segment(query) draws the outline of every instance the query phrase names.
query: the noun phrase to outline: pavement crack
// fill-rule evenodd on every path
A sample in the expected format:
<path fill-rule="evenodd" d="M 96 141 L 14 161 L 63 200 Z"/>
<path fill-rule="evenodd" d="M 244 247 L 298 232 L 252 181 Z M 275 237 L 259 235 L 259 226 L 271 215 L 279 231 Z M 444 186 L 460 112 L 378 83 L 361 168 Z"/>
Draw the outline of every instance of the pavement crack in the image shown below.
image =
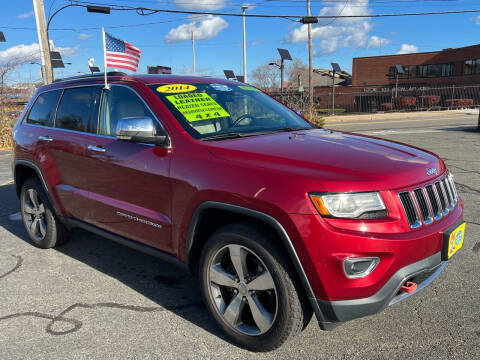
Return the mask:
<path fill-rule="evenodd" d="M 0 279 L 4 278 L 14 272 L 18 270 L 21 266 L 23 262 L 23 258 L 21 256 L 15 255 L 10 255 L 13 257 L 17 259 L 17 261 L 14 267 L 10 270 L 5 273 L 0 275 Z"/>
<path fill-rule="evenodd" d="M 181 305 L 176 305 L 161 307 L 145 307 L 132 305 L 128 305 L 112 302 L 102 302 L 100 303 L 91 304 L 83 303 L 76 303 L 68 307 L 57 315 L 53 315 L 34 311 L 32 312 L 22 312 L 11 314 L 6 316 L 0 317 L 0 322 L 15 318 L 28 317 L 50 320 L 45 329 L 48 334 L 57 336 L 60 335 L 66 335 L 78 331 L 83 326 L 83 322 L 80 320 L 64 316 L 78 308 L 93 310 L 101 308 L 109 308 L 121 310 L 139 312 L 144 313 L 148 312 L 171 311 L 181 311 L 196 307 L 202 307 L 203 302 L 194 302 Z M 71 326 L 65 330 L 55 330 L 54 327 L 58 323 L 65 323 Z"/>

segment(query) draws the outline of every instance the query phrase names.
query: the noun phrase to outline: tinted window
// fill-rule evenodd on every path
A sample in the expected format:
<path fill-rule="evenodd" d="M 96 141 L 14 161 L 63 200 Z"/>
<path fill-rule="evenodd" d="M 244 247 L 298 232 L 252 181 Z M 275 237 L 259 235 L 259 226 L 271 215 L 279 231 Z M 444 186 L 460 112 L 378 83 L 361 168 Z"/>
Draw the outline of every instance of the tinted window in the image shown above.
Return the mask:
<path fill-rule="evenodd" d="M 30 112 L 26 121 L 30 124 L 35 124 L 47 126 L 51 126 L 52 124 L 59 98 L 61 94 L 61 90 L 55 90 L 40 94 L 32 107 Z"/>
<path fill-rule="evenodd" d="M 99 134 L 114 136 L 116 135 L 116 127 L 119 119 L 130 117 L 149 117 L 154 119 L 154 116 L 144 103 L 133 91 L 121 86 L 112 86 L 110 90 L 104 91 L 102 110 L 100 120 Z"/>
<path fill-rule="evenodd" d="M 97 86 L 98 87 L 84 87 L 80 88 L 66 89 L 60 103 L 57 114 L 55 126 L 58 128 L 86 132 L 96 132 L 96 126 L 98 115 L 99 100 L 101 91 L 101 87 Z"/>

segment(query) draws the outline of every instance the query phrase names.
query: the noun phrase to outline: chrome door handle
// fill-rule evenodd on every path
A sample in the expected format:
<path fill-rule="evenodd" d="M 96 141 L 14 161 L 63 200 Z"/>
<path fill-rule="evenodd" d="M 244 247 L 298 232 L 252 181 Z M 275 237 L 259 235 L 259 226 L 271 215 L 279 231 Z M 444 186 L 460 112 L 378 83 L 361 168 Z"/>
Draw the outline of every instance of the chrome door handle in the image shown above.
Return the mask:
<path fill-rule="evenodd" d="M 106 152 L 106 149 L 92 145 L 88 145 L 88 150 L 96 152 L 100 152 L 102 153 Z"/>
<path fill-rule="evenodd" d="M 39 136 L 38 139 L 39 140 L 50 142 L 53 141 L 53 138 L 52 138 L 48 136 Z"/>

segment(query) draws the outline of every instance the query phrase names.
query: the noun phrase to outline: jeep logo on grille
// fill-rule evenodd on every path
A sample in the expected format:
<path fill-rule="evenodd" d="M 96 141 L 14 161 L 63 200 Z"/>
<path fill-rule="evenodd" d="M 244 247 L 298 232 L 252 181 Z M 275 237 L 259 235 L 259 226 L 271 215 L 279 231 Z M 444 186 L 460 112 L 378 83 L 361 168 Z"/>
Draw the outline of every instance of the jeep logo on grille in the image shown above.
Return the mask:
<path fill-rule="evenodd" d="M 437 168 L 427 168 L 426 171 L 428 176 L 435 175 L 433 174 L 438 174 L 438 172 Z"/>

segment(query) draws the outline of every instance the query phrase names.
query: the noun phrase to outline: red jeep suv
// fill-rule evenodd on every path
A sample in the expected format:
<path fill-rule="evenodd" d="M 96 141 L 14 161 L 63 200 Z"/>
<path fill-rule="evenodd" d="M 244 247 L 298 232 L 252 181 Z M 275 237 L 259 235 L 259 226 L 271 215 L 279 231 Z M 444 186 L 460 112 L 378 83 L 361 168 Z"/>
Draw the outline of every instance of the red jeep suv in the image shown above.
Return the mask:
<path fill-rule="evenodd" d="M 13 169 L 24 225 L 33 243 L 42 248 L 51 248 L 64 242 L 73 228 L 81 228 L 169 261 L 190 272 L 198 274 L 205 303 L 217 323 L 233 341 L 253 351 L 267 351 L 278 347 L 303 329 L 315 313 L 321 329 L 330 330 L 340 323 L 375 313 L 417 292 L 434 280 L 445 267 L 448 259 L 462 246 L 465 228 L 462 218 L 463 204 L 456 191 L 454 182 L 443 161 L 430 152 L 395 142 L 319 128 L 256 88 L 242 83 L 210 78 L 149 75 L 128 76 L 122 73 L 109 73 L 109 87 L 104 87 L 102 75 L 70 78 L 39 88 L 23 112 L 13 130 L 15 149 Z"/>

